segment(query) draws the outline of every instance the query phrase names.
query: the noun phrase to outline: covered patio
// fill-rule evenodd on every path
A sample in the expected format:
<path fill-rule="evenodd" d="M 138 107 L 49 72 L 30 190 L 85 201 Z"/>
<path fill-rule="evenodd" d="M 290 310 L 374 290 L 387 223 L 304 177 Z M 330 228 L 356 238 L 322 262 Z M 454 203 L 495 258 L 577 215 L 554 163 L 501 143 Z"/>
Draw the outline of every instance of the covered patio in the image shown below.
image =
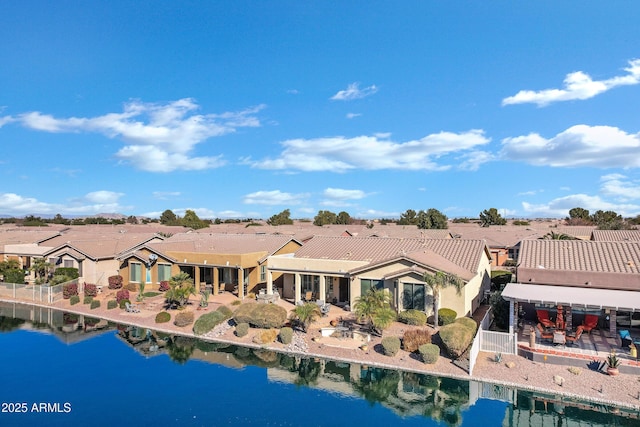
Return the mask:
<path fill-rule="evenodd" d="M 604 360 L 611 351 L 615 351 L 628 364 L 638 366 L 638 354 L 633 354 L 629 344 L 635 341 L 640 345 L 640 329 L 633 322 L 633 313 L 640 310 L 640 293 L 631 291 L 550 285 L 510 283 L 503 290 L 502 297 L 510 303 L 510 332 L 518 332 L 520 350 L 531 354 L 532 358 L 546 360 L 549 355 L 591 360 Z M 622 330 L 628 331 L 632 339 L 623 341 L 618 333 Z M 567 338 L 575 334 L 578 328 L 586 328 L 574 342 Z M 541 325 L 546 322 L 549 318 L 546 328 Z M 531 336 L 532 332 L 536 335 L 535 340 Z M 591 329 L 585 326 L 591 323 Z"/>

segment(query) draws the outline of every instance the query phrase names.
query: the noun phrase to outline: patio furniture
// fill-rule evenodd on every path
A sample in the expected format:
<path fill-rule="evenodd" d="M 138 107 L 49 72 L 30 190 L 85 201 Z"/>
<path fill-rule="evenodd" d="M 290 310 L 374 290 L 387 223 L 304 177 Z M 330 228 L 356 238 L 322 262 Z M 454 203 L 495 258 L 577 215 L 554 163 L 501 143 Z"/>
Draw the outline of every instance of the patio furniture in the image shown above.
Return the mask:
<path fill-rule="evenodd" d="M 126 312 L 135 313 L 139 313 L 140 311 L 139 309 L 128 302 L 125 302 L 125 308 Z"/>
<path fill-rule="evenodd" d="M 568 344 L 571 344 L 571 346 L 575 345 L 576 343 L 580 338 L 583 332 L 583 328 L 582 326 L 578 326 L 576 330 L 575 334 L 567 334 L 566 336 L 566 340 Z"/>
<path fill-rule="evenodd" d="M 633 338 L 631 336 L 629 331 L 627 330 L 619 330 L 618 332 L 621 339 L 621 348 L 625 348 L 630 346 L 633 342 Z"/>
<path fill-rule="evenodd" d="M 566 344 L 566 335 L 564 331 L 556 330 L 553 333 L 553 343 L 556 344 Z"/>
<path fill-rule="evenodd" d="M 590 333 L 592 329 L 596 328 L 598 323 L 599 317 L 599 316 L 591 314 L 586 314 L 583 323 L 583 330 L 588 333 Z"/>
<path fill-rule="evenodd" d="M 536 310 L 536 312 L 538 320 L 543 326 L 548 327 L 553 327 L 556 325 L 549 318 L 549 312 L 545 310 Z"/>
<path fill-rule="evenodd" d="M 536 330 L 540 340 L 544 340 L 553 341 L 553 333 L 545 330 L 541 323 L 537 323 Z"/>
<path fill-rule="evenodd" d="M 308 302 L 312 301 L 313 297 L 313 292 L 311 291 L 307 291 L 305 294 L 304 300 L 307 302 Z"/>
<path fill-rule="evenodd" d="M 563 313 L 563 309 L 562 305 L 558 305 L 557 308 L 557 312 L 555 325 L 556 329 L 560 330 L 564 330 L 565 328 L 565 323 Z"/>
<path fill-rule="evenodd" d="M 323 317 L 328 315 L 330 308 L 329 304 L 326 304 L 325 301 L 321 300 L 316 300 L 316 304 L 319 306 L 321 313 Z"/>

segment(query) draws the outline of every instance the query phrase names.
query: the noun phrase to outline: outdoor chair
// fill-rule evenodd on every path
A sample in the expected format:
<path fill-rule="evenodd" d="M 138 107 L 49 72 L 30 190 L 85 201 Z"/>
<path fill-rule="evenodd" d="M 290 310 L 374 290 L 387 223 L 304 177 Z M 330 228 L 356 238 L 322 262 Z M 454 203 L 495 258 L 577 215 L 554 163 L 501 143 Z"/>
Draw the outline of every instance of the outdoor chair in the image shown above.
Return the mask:
<path fill-rule="evenodd" d="M 621 348 L 626 348 L 630 346 L 633 342 L 633 338 L 630 334 L 629 330 L 619 330 L 618 332 L 621 339 Z"/>
<path fill-rule="evenodd" d="M 328 315 L 330 308 L 329 304 L 326 304 L 325 301 L 321 300 L 317 300 L 316 303 L 319 307 L 322 315 L 323 317 Z"/>
<path fill-rule="evenodd" d="M 554 336 L 553 332 L 549 332 L 545 330 L 541 323 L 538 323 L 536 329 L 537 327 L 537 334 L 541 340 L 553 341 Z"/>
<path fill-rule="evenodd" d="M 586 314 L 583 323 L 583 330 L 588 333 L 590 333 L 592 329 L 596 328 L 597 326 L 599 317 L 596 315 L 590 314 Z"/>
<path fill-rule="evenodd" d="M 549 312 L 545 310 L 536 310 L 538 321 L 545 327 L 553 327 L 555 326 L 554 322 L 551 321 L 549 317 Z"/>
<path fill-rule="evenodd" d="M 304 300 L 307 302 L 308 302 L 312 301 L 313 297 L 313 292 L 311 291 L 307 291 L 305 294 Z"/>
<path fill-rule="evenodd" d="M 128 302 L 125 302 L 125 308 L 126 312 L 135 313 L 139 313 L 140 311 L 138 308 L 132 305 Z"/>
<path fill-rule="evenodd" d="M 575 345 L 576 343 L 580 338 L 583 332 L 583 326 L 578 326 L 576 330 L 576 331 L 575 335 L 568 335 L 567 333 L 566 340 L 567 344 Z"/>

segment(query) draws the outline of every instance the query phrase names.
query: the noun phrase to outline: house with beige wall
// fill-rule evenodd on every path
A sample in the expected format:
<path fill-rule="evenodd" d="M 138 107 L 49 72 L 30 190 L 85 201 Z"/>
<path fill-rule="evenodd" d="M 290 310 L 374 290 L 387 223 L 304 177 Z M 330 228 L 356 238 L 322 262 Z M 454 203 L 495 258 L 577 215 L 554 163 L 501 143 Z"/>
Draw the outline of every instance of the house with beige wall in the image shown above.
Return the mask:
<path fill-rule="evenodd" d="M 426 239 L 326 237 L 316 236 L 293 254 L 270 256 L 267 260 L 268 275 L 267 294 L 276 282 L 271 275 L 280 274 L 279 284 L 283 297 L 297 302 L 310 293 L 317 299 L 351 308 L 359 297 L 372 286 L 390 293 L 393 306 L 398 312 L 412 308 L 431 314 L 433 303 L 432 297 L 423 280 L 424 273 L 433 274 L 438 271 L 454 274 L 463 279 L 465 284 L 460 294 L 451 288 L 441 292 L 440 306 L 453 309 L 461 316 L 473 313 L 480 303 L 485 290 L 490 289 L 490 253 L 483 240 L 446 239 Z"/>
<path fill-rule="evenodd" d="M 118 257 L 120 274 L 123 278 L 125 284 L 145 282 L 154 286 L 180 272 L 186 272 L 193 279 L 198 291 L 207 289 L 216 294 L 219 290 L 236 291 L 241 299 L 249 292 L 257 293 L 260 288 L 265 288 L 267 280 L 266 259 L 272 255 L 292 253 L 301 247 L 301 243 L 289 236 L 257 234 L 224 234 L 202 233 L 184 233 L 172 236 L 164 241 L 147 244 L 122 253 Z"/>

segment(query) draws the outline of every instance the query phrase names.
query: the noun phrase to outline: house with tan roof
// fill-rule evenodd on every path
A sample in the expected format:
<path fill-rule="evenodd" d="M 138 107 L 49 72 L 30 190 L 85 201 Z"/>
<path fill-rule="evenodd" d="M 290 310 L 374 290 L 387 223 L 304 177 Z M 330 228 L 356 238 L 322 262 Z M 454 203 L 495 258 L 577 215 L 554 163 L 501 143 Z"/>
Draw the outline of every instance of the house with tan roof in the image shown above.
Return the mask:
<path fill-rule="evenodd" d="M 598 241 L 640 241 L 640 230 L 594 230 L 591 236 L 591 240 Z"/>
<path fill-rule="evenodd" d="M 514 304 L 520 304 L 519 314 L 527 320 L 536 321 L 535 310 L 554 310 L 558 305 L 568 308 L 566 319 L 568 325 L 577 324 L 588 314 L 597 315 L 600 325 L 615 336 L 617 315 L 629 316 L 634 312 L 640 311 L 640 241 L 527 240 L 523 240 L 517 267 L 517 283 L 508 283 L 502 293 L 503 298 L 510 301 L 513 315 Z M 512 315 L 511 328 L 515 327 L 515 320 Z"/>
<path fill-rule="evenodd" d="M 267 277 L 266 260 L 270 255 L 289 254 L 300 248 L 303 244 L 289 236 L 253 234 L 183 233 L 174 235 L 161 242 L 154 242 L 136 247 L 122 253 L 117 258 L 120 264 L 120 274 L 126 283 L 145 283 L 155 285 L 181 272 L 186 272 L 193 279 L 198 291 L 207 289 L 216 294 L 219 290 L 236 291 L 240 299 L 250 292 L 257 293 L 259 289 L 266 287 Z"/>
<path fill-rule="evenodd" d="M 267 293 L 271 292 L 272 286 L 277 285 L 284 297 L 297 302 L 310 293 L 317 299 L 351 308 L 359 297 L 371 287 L 387 290 L 391 297 L 393 306 L 397 311 L 416 309 L 430 313 L 433 305 L 430 293 L 423 280 L 424 274 L 440 271 L 457 275 L 466 283 L 460 295 L 453 289 L 445 289 L 441 294 L 441 306 L 453 309 L 461 316 L 472 313 L 479 305 L 485 292 L 490 286 L 490 265 L 488 248 L 482 240 L 448 239 L 423 239 L 326 237 L 316 236 L 293 254 L 269 256 L 267 260 L 268 277 Z M 282 275 L 277 282 L 272 276 L 277 273 Z"/>

